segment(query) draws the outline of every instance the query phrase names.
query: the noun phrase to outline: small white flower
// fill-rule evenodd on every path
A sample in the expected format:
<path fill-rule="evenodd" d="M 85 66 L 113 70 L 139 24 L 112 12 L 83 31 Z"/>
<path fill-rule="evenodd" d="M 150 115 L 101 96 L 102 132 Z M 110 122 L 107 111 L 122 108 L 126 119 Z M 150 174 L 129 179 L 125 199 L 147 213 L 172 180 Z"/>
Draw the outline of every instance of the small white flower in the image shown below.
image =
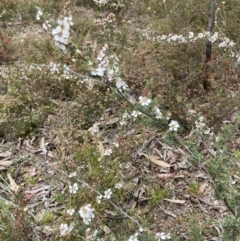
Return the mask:
<path fill-rule="evenodd" d="M 67 212 L 71 217 L 74 213 L 76 211 L 72 208 L 70 209 L 68 209 Z"/>
<path fill-rule="evenodd" d="M 117 142 L 113 142 L 113 145 L 118 148 L 119 147 L 119 143 Z"/>
<path fill-rule="evenodd" d="M 83 222 L 86 224 L 89 224 L 95 216 L 94 212 L 93 214 L 94 210 L 95 209 L 91 208 L 91 204 L 88 204 L 80 208 L 79 213 L 79 215 L 83 218 Z"/>
<path fill-rule="evenodd" d="M 110 199 L 112 194 L 112 193 L 111 189 L 109 189 L 105 191 L 104 194 L 104 198 L 106 199 Z"/>
<path fill-rule="evenodd" d="M 94 124 L 89 130 L 90 130 L 91 135 L 93 135 L 93 136 L 97 134 L 99 131 L 99 129 L 98 124 Z"/>
<path fill-rule="evenodd" d="M 74 172 L 68 175 L 70 176 L 67 177 L 71 178 L 76 176 L 77 174 L 78 173 Z"/>
<path fill-rule="evenodd" d="M 64 64 L 63 67 L 63 72 L 64 74 L 68 74 L 70 70 L 68 66 Z"/>
<path fill-rule="evenodd" d="M 152 100 L 146 97 L 144 97 L 140 96 L 139 99 L 140 104 L 144 107 L 149 105 L 150 104 Z"/>
<path fill-rule="evenodd" d="M 46 31 L 50 28 L 51 28 L 51 23 L 50 25 L 49 21 L 46 21 L 46 22 L 42 24 L 43 29 L 47 30 Z"/>
<path fill-rule="evenodd" d="M 36 20 L 38 20 L 39 22 L 40 18 L 40 17 L 43 13 L 41 9 L 42 8 L 36 7 L 38 11 L 36 15 Z"/>
<path fill-rule="evenodd" d="M 59 70 L 57 66 L 57 64 L 50 62 L 49 67 L 50 67 L 50 71 L 54 73 L 54 72 L 57 73 L 59 72 Z"/>
<path fill-rule="evenodd" d="M 112 153 L 112 149 L 106 149 L 104 152 L 104 156 L 110 156 Z"/>
<path fill-rule="evenodd" d="M 193 32 L 189 32 L 189 39 L 192 39 L 194 37 L 194 33 Z"/>
<path fill-rule="evenodd" d="M 123 185 L 122 183 L 117 183 L 116 185 L 115 183 L 115 188 L 120 189 L 124 186 Z"/>
<path fill-rule="evenodd" d="M 104 196 L 101 195 L 97 196 L 97 203 L 100 204 L 103 197 Z"/>
<path fill-rule="evenodd" d="M 198 38 L 200 39 L 205 37 L 206 36 L 202 33 L 198 33 Z"/>
<path fill-rule="evenodd" d="M 143 232 L 144 231 L 142 227 L 140 227 L 139 230 L 139 232 Z"/>
<path fill-rule="evenodd" d="M 72 230 L 73 229 L 73 225 L 68 226 L 68 224 L 62 223 L 62 225 L 61 223 L 59 227 L 60 235 L 61 236 L 65 236 L 69 234 Z"/>
<path fill-rule="evenodd" d="M 156 239 L 158 239 L 158 241 L 164 240 L 171 239 L 170 233 L 166 234 L 163 232 L 159 233 L 156 234 Z"/>
<path fill-rule="evenodd" d="M 121 126 L 123 126 L 127 124 L 126 120 L 122 120 L 119 122 Z"/>
<path fill-rule="evenodd" d="M 122 120 L 120 121 L 120 125 L 126 125 L 127 123 L 127 119 L 131 117 L 130 116 L 127 112 L 125 112 L 122 117 Z"/>
<path fill-rule="evenodd" d="M 210 129 L 207 127 L 208 128 L 204 130 L 203 133 L 203 134 L 208 135 L 212 134 L 211 133 Z"/>
<path fill-rule="evenodd" d="M 116 86 L 121 92 L 121 90 L 125 90 L 129 87 L 128 86 L 121 78 L 117 78 L 116 82 Z"/>
<path fill-rule="evenodd" d="M 142 114 L 140 111 L 136 111 L 134 110 L 131 115 L 135 118 L 136 118 Z"/>
<path fill-rule="evenodd" d="M 162 113 L 159 108 L 155 108 L 154 114 L 155 112 L 156 119 L 162 119 L 163 117 Z"/>
<path fill-rule="evenodd" d="M 55 27 L 57 28 L 52 29 L 52 33 L 53 37 L 55 35 L 59 35 L 57 34 L 61 33 L 62 30 L 60 26 Z"/>
<path fill-rule="evenodd" d="M 209 42 L 210 40 L 213 44 L 218 38 L 218 32 L 216 32 L 209 38 Z"/>
<path fill-rule="evenodd" d="M 177 121 L 173 120 L 171 120 L 171 122 L 169 124 L 169 130 L 172 131 L 177 131 L 180 127 L 179 123 Z"/>
<path fill-rule="evenodd" d="M 78 184 L 76 183 L 74 183 L 73 186 L 69 186 L 69 192 L 73 194 L 77 194 L 76 193 L 78 189 Z"/>
<path fill-rule="evenodd" d="M 91 71 L 91 74 L 94 76 L 102 76 L 100 77 L 104 76 L 104 73 L 106 69 L 107 68 L 99 66 L 98 68 Z"/>
<path fill-rule="evenodd" d="M 207 127 L 205 123 L 203 121 L 203 117 L 199 117 L 199 120 L 197 121 L 195 121 L 195 125 L 197 130 L 201 130 L 205 128 L 206 127 Z"/>
<path fill-rule="evenodd" d="M 137 237 L 138 235 L 138 233 L 135 233 L 133 236 L 132 234 L 128 240 L 129 241 L 138 241 Z"/>

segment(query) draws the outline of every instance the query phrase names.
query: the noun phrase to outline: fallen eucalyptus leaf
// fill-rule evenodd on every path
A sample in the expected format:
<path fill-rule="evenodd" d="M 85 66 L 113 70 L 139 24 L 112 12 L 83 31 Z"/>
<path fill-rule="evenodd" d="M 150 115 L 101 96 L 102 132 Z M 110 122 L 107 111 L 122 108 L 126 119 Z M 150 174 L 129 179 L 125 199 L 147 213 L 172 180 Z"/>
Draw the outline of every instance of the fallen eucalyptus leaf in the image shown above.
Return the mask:
<path fill-rule="evenodd" d="M 17 193 L 19 191 L 20 187 L 21 186 L 17 185 L 13 178 L 11 177 L 10 173 L 7 173 L 7 176 L 9 180 L 10 188 L 13 192 Z"/>
<path fill-rule="evenodd" d="M 153 155 L 149 155 L 142 153 L 140 154 L 146 157 L 146 158 L 155 164 L 165 168 L 167 168 L 171 167 L 171 165 L 163 161 L 159 160 L 158 156 Z"/>

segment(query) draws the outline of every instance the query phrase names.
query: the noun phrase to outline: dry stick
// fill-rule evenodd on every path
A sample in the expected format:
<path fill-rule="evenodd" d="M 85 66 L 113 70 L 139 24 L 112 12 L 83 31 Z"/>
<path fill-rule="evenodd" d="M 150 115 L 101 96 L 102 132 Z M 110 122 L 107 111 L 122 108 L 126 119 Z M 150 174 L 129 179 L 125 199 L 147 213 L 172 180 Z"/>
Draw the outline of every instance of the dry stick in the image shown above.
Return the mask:
<path fill-rule="evenodd" d="M 210 11 L 210 17 L 208 26 L 207 31 L 207 32 L 211 33 L 213 29 L 215 20 L 215 14 L 216 2 L 215 0 L 211 0 Z M 206 56 L 205 63 L 207 63 L 211 60 L 212 46 L 211 40 L 208 39 L 206 45 Z"/>
<path fill-rule="evenodd" d="M 212 43 L 210 37 L 211 37 L 211 33 L 213 29 L 215 20 L 215 16 L 216 0 L 211 0 L 210 9 L 210 17 L 207 29 L 207 31 L 209 34 L 206 44 L 206 57 L 205 62 L 203 66 L 203 70 L 202 73 L 204 78 L 202 81 L 203 88 L 206 90 L 208 90 L 210 86 L 210 84 L 208 81 L 208 68 L 207 64 L 210 60 L 211 62 L 212 48 Z"/>

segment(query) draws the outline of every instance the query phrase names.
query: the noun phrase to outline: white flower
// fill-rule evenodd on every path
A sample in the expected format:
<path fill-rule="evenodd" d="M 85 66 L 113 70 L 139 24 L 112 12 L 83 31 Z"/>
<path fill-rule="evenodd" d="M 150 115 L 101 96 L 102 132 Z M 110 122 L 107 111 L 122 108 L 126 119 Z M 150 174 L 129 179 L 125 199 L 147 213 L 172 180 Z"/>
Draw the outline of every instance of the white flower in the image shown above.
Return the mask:
<path fill-rule="evenodd" d="M 50 27 L 51 29 L 51 25 L 48 20 L 44 23 L 43 24 L 42 26 L 44 30 L 45 28 L 46 32 Z"/>
<path fill-rule="evenodd" d="M 127 124 L 126 120 L 122 120 L 118 123 L 120 123 L 121 126 L 122 124 L 122 126 Z"/>
<path fill-rule="evenodd" d="M 232 47 L 236 44 L 231 40 L 229 43 L 229 46 Z"/>
<path fill-rule="evenodd" d="M 64 21 L 68 23 L 69 25 L 73 25 L 72 19 L 72 15 L 67 16 L 69 17 L 64 17 Z"/>
<path fill-rule="evenodd" d="M 204 34 L 202 33 L 198 33 L 198 38 L 200 39 L 204 37 Z"/>
<path fill-rule="evenodd" d="M 219 48 L 226 47 L 227 43 L 224 41 L 220 43 L 219 43 L 218 47 L 219 45 Z"/>
<path fill-rule="evenodd" d="M 63 72 L 64 74 L 68 74 L 70 70 L 68 66 L 65 64 L 63 66 Z"/>
<path fill-rule="evenodd" d="M 144 97 L 140 96 L 139 99 L 140 104 L 144 107 L 149 105 L 150 104 L 152 100 L 146 97 Z"/>
<path fill-rule="evenodd" d="M 73 229 L 73 225 L 68 226 L 68 224 L 62 223 L 62 225 L 61 223 L 59 227 L 60 235 L 61 236 L 65 236 L 69 234 L 72 230 Z"/>
<path fill-rule="evenodd" d="M 100 204 L 103 197 L 104 196 L 101 195 L 97 196 L 97 203 Z"/>
<path fill-rule="evenodd" d="M 104 156 L 110 156 L 112 153 L 112 149 L 106 149 L 104 152 Z"/>
<path fill-rule="evenodd" d="M 218 32 L 216 32 L 209 38 L 209 42 L 210 40 L 213 44 L 218 38 Z"/>
<path fill-rule="evenodd" d="M 111 81 L 112 83 L 113 78 L 115 73 L 113 69 L 108 69 L 107 72 L 107 76 L 110 82 Z"/>
<path fill-rule="evenodd" d="M 203 133 L 206 135 L 211 135 L 211 132 L 209 128 L 207 127 L 206 131 L 205 129 Z"/>
<path fill-rule="evenodd" d="M 159 233 L 156 234 L 156 239 L 158 239 L 158 241 L 164 240 L 171 239 L 170 233 L 166 234 L 163 232 Z"/>
<path fill-rule="evenodd" d="M 70 176 L 67 177 L 71 178 L 76 176 L 77 174 L 78 173 L 74 172 L 68 175 Z"/>
<path fill-rule="evenodd" d="M 40 18 L 40 17 L 43 13 L 41 9 L 42 8 L 36 7 L 38 11 L 36 15 L 36 20 L 38 20 L 39 22 Z"/>
<path fill-rule="evenodd" d="M 88 204 L 80 208 L 79 213 L 79 214 L 83 219 L 83 221 L 85 224 L 89 224 L 91 221 L 95 216 L 93 212 L 95 211 L 93 210 L 95 209 L 91 208 L 91 204 Z"/>
<path fill-rule="evenodd" d="M 121 91 L 122 90 L 126 90 L 128 86 L 121 78 L 117 78 L 116 83 L 116 87 Z"/>
<path fill-rule="evenodd" d="M 155 112 L 156 119 L 162 119 L 163 117 L 163 116 L 159 108 L 155 108 L 154 114 Z"/>
<path fill-rule="evenodd" d="M 110 199 L 112 194 L 112 193 L 111 189 L 109 189 L 105 191 L 104 194 L 104 198 L 106 199 Z"/>
<path fill-rule="evenodd" d="M 143 113 L 139 112 L 141 111 L 136 111 L 134 110 L 131 115 L 135 118 L 136 118 Z"/>
<path fill-rule="evenodd" d="M 104 76 L 104 73 L 106 69 L 107 68 L 99 66 L 97 69 L 91 71 L 91 74 L 94 76 Z"/>
<path fill-rule="evenodd" d="M 119 147 L 119 143 L 117 142 L 113 142 L 113 145 L 118 148 Z"/>
<path fill-rule="evenodd" d="M 58 26 L 55 27 L 57 28 L 52 29 L 52 34 L 53 36 L 55 41 L 55 45 L 61 49 L 65 53 L 67 52 L 66 47 L 65 45 L 68 43 L 68 39 L 70 35 L 70 26 L 72 22 L 71 21 L 71 17 L 66 17 L 63 19 L 59 19 L 57 20 Z"/>
<path fill-rule="evenodd" d="M 205 126 L 206 128 L 206 125 L 203 121 L 203 117 L 199 117 L 199 120 L 197 121 L 195 121 L 196 129 L 199 130 L 204 128 Z"/>
<path fill-rule="evenodd" d="M 61 33 L 62 29 L 61 30 L 61 26 L 57 26 L 56 28 L 52 29 L 52 35 L 59 35 L 57 34 Z"/>
<path fill-rule="evenodd" d="M 122 183 L 117 183 L 116 185 L 115 183 L 115 188 L 120 189 L 124 186 L 123 185 Z"/>
<path fill-rule="evenodd" d="M 105 56 L 105 54 L 103 50 L 101 50 L 98 55 L 97 58 L 98 61 L 102 61 Z"/>
<path fill-rule="evenodd" d="M 57 64 L 50 62 L 49 66 L 50 68 L 51 73 L 52 72 L 56 72 L 57 74 L 59 71 L 59 70 L 57 66 Z"/>
<path fill-rule="evenodd" d="M 177 131 L 180 127 L 179 123 L 177 121 L 173 120 L 171 120 L 171 122 L 169 124 L 169 130 L 172 131 Z"/>
<path fill-rule="evenodd" d="M 131 116 L 126 112 L 125 112 L 122 117 L 122 120 L 120 121 L 120 125 L 126 125 L 127 123 L 127 119 Z"/>
<path fill-rule="evenodd" d="M 75 211 L 72 207 L 71 209 L 67 210 L 67 212 L 71 217 Z"/>
<path fill-rule="evenodd" d="M 138 241 L 137 237 L 138 235 L 138 233 L 135 233 L 133 236 L 132 234 L 128 240 L 129 241 Z"/>
<path fill-rule="evenodd" d="M 189 32 L 189 39 L 192 39 L 194 37 L 194 33 L 193 32 Z"/>
<path fill-rule="evenodd" d="M 98 123 L 97 125 L 96 123 L 89 129 L 91 134 L 92 136 L 93 134 L 93 136 L 97 134 L 99 131 Z"/>
<path fill-rule="evenodd" d="M 76 183 L 74 183 L 73 186 L 69 186 L 69 192 L 73 194 L 77 194 L 76 193 L 78 189 L 78 184 Z"/>

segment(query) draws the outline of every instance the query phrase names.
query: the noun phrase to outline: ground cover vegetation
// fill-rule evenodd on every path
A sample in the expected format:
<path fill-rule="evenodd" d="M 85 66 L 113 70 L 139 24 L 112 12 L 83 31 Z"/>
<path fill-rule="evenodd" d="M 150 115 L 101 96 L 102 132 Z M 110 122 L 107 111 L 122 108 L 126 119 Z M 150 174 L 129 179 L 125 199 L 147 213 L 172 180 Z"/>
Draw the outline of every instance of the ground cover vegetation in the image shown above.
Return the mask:
<path fill-rule="evenodd" d="M 24 0 L 0 0 L 0 136 L 1 140 L 0 149 L 0 240 L 20 241 L 61 240 L 101 240 L 132 241 L 189 240 L 193 241 L 214 240 L 240 240 L 240 212 L 239 207 L 240 169 L 239 132 L 240 119 L 239 112 L 240 104 L 239 89 L 240 71 L 239 28 L 240 5 L 237 0 L 225 1 L 159 0 L 40 0 L 36 1 Z"/>

